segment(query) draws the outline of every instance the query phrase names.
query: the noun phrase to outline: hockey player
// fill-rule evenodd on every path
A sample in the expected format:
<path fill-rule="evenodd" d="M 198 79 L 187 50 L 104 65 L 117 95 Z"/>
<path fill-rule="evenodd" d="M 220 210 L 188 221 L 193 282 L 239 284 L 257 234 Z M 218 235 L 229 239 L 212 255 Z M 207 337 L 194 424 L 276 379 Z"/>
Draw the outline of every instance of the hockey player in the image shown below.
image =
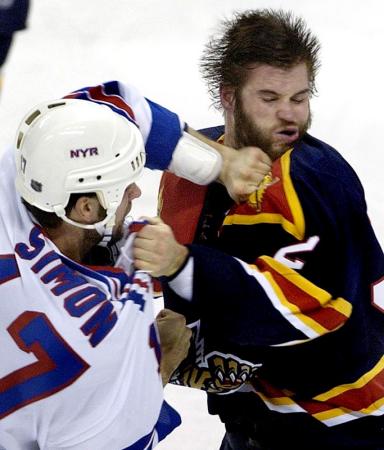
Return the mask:
<path fill-rule="evenodd" d="M 183 359 L 189 346 L 190 333 L 182 316 L 166 310 L 158 318 L 163 344 L 161 350 L 154 321 L 150 279 L 147 274 L 137 272 L 127 273 L 116 267 L 85 267 L 81 262 L 86 252 L 106 234 L 117 236 L 133 199 L 141 195 L 135 181 L 144 167 L 145 155 L 141 134 L 135 126 L 108 108 L 88 102 L 67 100 L 42 104 L 25 116 L 18 133 L 16 149 L 16 192 L 14 181 L 14 154 L 6 151 L 1 160 L 0 257 L 1 326 L 0 337 L 2 353 L 0 384 L 0 447 L 8 450 L 27 449 L 95 449 L 150 448 L 181 422 L 178 414 L 163 401 L 162 378 L 165 383 L 175 365 Z"/>
<path fill-rule="evenodd" d="M 216 101 L 224 111 L 225 126 L 206 130 L 210 137 L 235 147 L 258 145 L 274 160 L 271 173 L 245 203 L 235 204 L 217 182 L 203 188 L 165 173 L 161 185 L 161 217 L 172 227 L 179 243 L 175 240 L 168 225 L 155 218 L 137 234 L 134 252 L 136 266 L 164 278 L 165 305 L 186 315 L 194 330 L 194 349 L 172 377 L 174 383 L 207 390 L 209 412 L 219 415 L 227 430 L 220 450 L 268 449 L 325 450 L 384 450 L 384 302 L 383 297 L 384 257 L 368 218 L 363 189 L 354 171 L 335 149 L 306 133 L 310 123 L 310 99 L 318 66 L 318 42 L 300 19 L 281 11 L 258 10 L 240 13 L 224 24 L 223 34 L 210 42 L 202 59 L 202 70 Z"/>
<path fill-rule="evenodd" d="M 269 169 L 269 160 L 257 151 L 245 150 L 241 164 L 230 158 L 236 151 L 217 146 L 223 155 L 184 132 L 185 125 L 175 114 L 139 96 L 136 91 L 125 86 L 126 98 L 116 95 L 116 89 L 124 89 L 122 84 L 115 82 L 94 88 L 103 95 L 102 102 L 91 96 L 95 93 L 91 87 L 71 96 L 79 99 L 63 99 L 39 105 L 25 116 L 17 132 L 15 168 L 13 149 L 5 151 L 0 162 L 1 232 L 0 248 L 1 336 L 2 359 L 0 382 L 0 447 L 7 449 L 89 449 L 150 449 L 180 423 L 179 415 L 163 401 L 162 386 L 186 354 L 191 333 L 182 315 L 163 309 L 154 326 L 150 276 L 124 263 L 124 268 L 85 266 L 82 260 L 101 239 L 106 244 L 125 235 L 124 219 L 133 199 L 141 194 L 135 183 L 146 162 L 144 140 L 150 167 L 162 169 L 169 167 L 196 182 L 206 182 L 218 176 L 230 180 L 249 163 L 260 170 Z M 257 176 L 240 176 L 230 185 L 234 196 L 243 194 L 263 177 L 262 172 Z M 130 94 L 137 97 L 130 106 L 126 101 Z M 124 250 L 129 253 L 129 239 L 124 241 Z M 17 192 L 14 187 L 15 172 Z"/>

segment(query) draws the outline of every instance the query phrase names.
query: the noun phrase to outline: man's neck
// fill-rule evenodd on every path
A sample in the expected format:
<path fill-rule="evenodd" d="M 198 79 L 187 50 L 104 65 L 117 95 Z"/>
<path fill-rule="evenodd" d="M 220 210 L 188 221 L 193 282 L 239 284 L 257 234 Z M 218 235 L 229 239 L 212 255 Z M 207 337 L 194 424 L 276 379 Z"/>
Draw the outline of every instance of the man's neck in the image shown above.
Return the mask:
<path fill-rule="evenodd" d="M 224 137 L 223 144 L 227 146 L 227 147 L 236 148 L 235 142 L 234 141 L 231 137 L 230 135 L 225 134 Z"/>
<path fill-rule="evenodd" d="M 57 228 L 45 228 L 44 231 L 49 238 L 65 256 L 81 264 L 83 258 L 92 247 L 95 244 L 88 243 L 84 238 L 84 230 L 65 223 L 63 223 Z"/>

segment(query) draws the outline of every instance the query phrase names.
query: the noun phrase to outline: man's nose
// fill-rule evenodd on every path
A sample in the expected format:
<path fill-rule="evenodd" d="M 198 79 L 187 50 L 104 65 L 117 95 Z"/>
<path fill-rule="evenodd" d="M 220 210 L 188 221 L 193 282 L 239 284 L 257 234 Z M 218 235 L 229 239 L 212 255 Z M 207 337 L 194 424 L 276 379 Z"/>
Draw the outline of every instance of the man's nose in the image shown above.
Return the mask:
<path fill-rule="evenodd" d="M 278 119 L 283 120 L 287 122 L 294 122 L 295 120 L 295 116 L 294 107 L 291 103 L 287 102 L 280 105 L 277 111 L 277 115 Z"/>

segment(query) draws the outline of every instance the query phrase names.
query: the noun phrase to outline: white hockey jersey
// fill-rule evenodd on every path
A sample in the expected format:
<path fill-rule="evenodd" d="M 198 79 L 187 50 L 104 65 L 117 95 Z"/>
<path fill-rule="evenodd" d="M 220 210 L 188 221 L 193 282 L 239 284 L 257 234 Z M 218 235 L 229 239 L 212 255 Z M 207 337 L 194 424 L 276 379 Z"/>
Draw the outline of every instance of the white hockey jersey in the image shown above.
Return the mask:
<path fill-rule="evenodd" d="M 43 449 L 50 450 L 93 450 L 150 449 L 181 422 L 178 414 L 163 401 L 163 389 L 159 371 L 160 349 L 155 325 L 150 280 L 146 273 L 134 273 L 130 276 L 119 269 L 106 267 L 101 269 L 82 266 L 65 257 L 32 221 L 17 195 L 13 184 L 14 168 L 12 151 L 6 151 L 0 161 L 0 350 L 0 449 L 13 450 Z"/>

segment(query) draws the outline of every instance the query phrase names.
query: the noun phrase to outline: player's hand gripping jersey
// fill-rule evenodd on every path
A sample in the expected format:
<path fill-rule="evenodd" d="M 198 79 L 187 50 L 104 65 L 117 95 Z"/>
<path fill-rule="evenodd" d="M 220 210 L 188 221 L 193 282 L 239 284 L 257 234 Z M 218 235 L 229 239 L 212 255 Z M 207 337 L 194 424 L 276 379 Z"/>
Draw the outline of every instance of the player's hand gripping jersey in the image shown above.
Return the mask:
<path fill-rule="evenodd" d="M 193 299 L 187 303 L 167 287 L 165 294 L 166 306 L 187 315 L 189 322 L 195 322 L 195 351 L 173 376 L 173 382 L 207 390 L 215 394 L 209 396 L 209 408 L 212 413 L 219 413 L 226 423 L 243 415 L 266 417 L 274 410 L 285 414 L 300 412 L 329 426 L 345 423 L 357 418 L 384 415 L 384 258 L 367 215 L 363 189 L 353 170 L 334 149 L 307 134 L 301 143 L 274 162 L 272 173 L 246 203 L 234 204 L 220 185 L 214 183 L 207 188 L 194 185 L 171 174 L 164 174 L 161 185 L 161 216 L 173 229 L 178 240 L 183 243 L 195 242 L 189 246 L 194 260 Z M 211 137 L 218 138 L 224 129 L 217 128 L 208 131 Z M 219 394 L 236 391 L 228 396 Z M 249 392 L 247 396 L 236 392 Z"/>
<path fill-rule="evenodd" d="M 6 151 L 0 162 L 0 344 L 1 352 L 0 377 L 0 447 L 9 450 L 41 449 L 92 450 L 150 449 L 180 423 L 179 415 L 163 401 L 163 389 L 159 370 L 160 350 L 154 318 L 150 277 L 143 273 L 126 274 L 120 269 L 109 267 L 98 268 L 82 266 L 65 257 L 44 234 L 38 225 L 33 222 L 15 192 L 13 151 Z M 183 130 L 183 124 L 176 115 L 138 96 L 133 101 L 137 110 L 127 103 L 120 83 L 114 82 L 90 90 L 99 92 L 103 102 L 138 124 L 145 138 L 149 165 L 160 169 L 168 167 L 175 146 Z M 80 95 L 87 96 L 87 90 L 82 90 Z"/>

